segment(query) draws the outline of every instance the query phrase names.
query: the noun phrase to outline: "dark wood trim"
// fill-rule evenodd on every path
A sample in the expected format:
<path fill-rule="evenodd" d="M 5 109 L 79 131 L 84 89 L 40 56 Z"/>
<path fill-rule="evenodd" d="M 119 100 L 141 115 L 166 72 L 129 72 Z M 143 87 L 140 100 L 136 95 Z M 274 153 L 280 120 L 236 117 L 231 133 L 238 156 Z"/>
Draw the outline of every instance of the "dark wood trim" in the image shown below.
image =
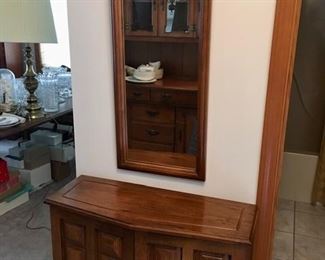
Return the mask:
<path fill-rule="evenodd" d="M 35 69 L 37 73 L 41 72 L 42 66 L 43 68 L 42 60 L 41 51 L 41 47 L 39 43 L 35 43 L 37 44 L 34 44 L 34 51 L 35 65 Z"/>
<path fill-rule="evenodd" d="M 24 64 L 24 59 L 21 44 L 19 43 L 4 43 L 3 45 L 5 60 L 4 58 L 5 63 L 5 67 L 12 71 L 15 75 L 17 78 L 22 76 L 24 72 L 25 67 Z"/>
<path fill-rule="evenodd" d="M 124 52 L 125 48 L 124 41 L 124 21 L 123 17 L 124 11 L 124 1 L 111 1 L 112 9 L 112 23 L 113 45 L 113 56 L 114 74 L 115 110 L 116 132 L 117 158 L 118 167 L 122 166 L 126 160 L 127 155 L 128 139 L 126 125 L 127 127 L 127 117 L 126 110 L 127 112 L 126 99 L 126 85 L 124 77 L 125 72 L 124 67 L 125 54 Z"/>
<path fill-rule="evenodd" d="M 200 83 L 198 94 L 198 112 L 199 124 L 198 145 L 197 166 L 198 176 L 201 180 L 205 180 L 206 170 L 206 151 L 207 129 L 208 98 L 209 74 L 210 48 L 210 33 L 206 33 L 211 31 L 212 4 L 212 1 L 206 1 L 201 2 L 200 13 L 198 14 L 202 17 L 198 21 L 202 21 L 202 25 L 198 27 L 203 31 L 199 31 L 200 36 L 199 49 L 200 50 L 199 57 L 200 57 L 199 61 L 201 73 L 199 73 L 199 85 Z"/>
<path fill-rule="evenodd" d="M 271 56 L 266 104 L 260 166 L 257 197 L 257 208 L 259 213 L 254 241 L 253 260 L 271 260 L 274 232 L 275 215 L 277 207 L 277 199 L 282 166 L 286 125 L 290 95 L 295 53 L 298 30 L 301 5 L 301 0 L 277 0 Z"/>
<path fill-rule="evenodd" d="M 14 73 L 17 78 L 22 76 L 25 70 L 24 58 L 22 44 L 18 43 L 0 43 L 0 68 L 6 68 L 10 69 Z M 34 44 L 34 54 L 35 66 L 36 72 L 40 72 L 42 67 L 42 63 L 40 49 L 40 44 Z"/>
<path fill-rule="evenodd" d="M 130 154 L 128 146 L 127 118 L 126 113 L 127 109 L 126 98 L 126 85 L 124 77 L 125 73 L 124 67 L 125 55 L 125 45 L 123 9 L 124 1 L 111 1 L 112 5 L 113 41 L 114 78 L 116 122 L 117 163 L 119 168 L 127 169 L 131 169 L 144 172 L 154 172 L 160 174 L 200 180 L 205 180 L 206 156 L 206 135 L 208 98 L 207 97 L 210 42 L 210 30 L 211 10 L 212 0 L 201 1 L 200 19 L 201 23 L 198 30 L 199 40 L 200 57 L 199 62 L 200 74 L 198 82 L 198 116 L 199 120 L 198 139 L 198 151 L 196 168 L 191 169 L 184 167 L 173 167 L 171 164 L 158 162 L 151 165 L 147 162 L 146 163 L 139 161 L 138 163 L 133 160 L 130 161 Z"/>
<path fill-rule="evenodd" d="M 6 67 L 6 63 L 5 50 L 4 43 L 0 43 L 0 68 L 4 68 Z"/>

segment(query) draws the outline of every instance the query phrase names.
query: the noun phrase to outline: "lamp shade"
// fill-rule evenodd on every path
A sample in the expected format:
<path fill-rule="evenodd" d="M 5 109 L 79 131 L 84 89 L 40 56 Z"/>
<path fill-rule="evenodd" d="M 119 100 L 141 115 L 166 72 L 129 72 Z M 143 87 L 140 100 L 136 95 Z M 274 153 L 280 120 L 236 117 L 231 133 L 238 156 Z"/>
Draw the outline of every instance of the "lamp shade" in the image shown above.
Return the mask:
<path fill-rule="evenodd" d="M 50 0 L 0 0 L 0 42 L 34 43 L 57 43 L 57 39 L 55 29 L 51 7 Z"/>

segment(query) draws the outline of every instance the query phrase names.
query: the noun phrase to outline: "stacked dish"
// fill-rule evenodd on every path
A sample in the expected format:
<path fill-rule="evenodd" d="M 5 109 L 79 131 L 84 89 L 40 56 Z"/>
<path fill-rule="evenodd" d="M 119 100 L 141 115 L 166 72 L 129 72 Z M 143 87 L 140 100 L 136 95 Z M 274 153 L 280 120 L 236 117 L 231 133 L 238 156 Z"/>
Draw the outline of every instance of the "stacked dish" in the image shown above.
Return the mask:
<path fill-rule="evenodd" d="M 0 116 L 0 129 L 5 128 L 12 127 L 17 125 L 21 123 L 19 118 L 14 116 L 7 116 L 7 115 L 5 116 L 1 115 L 3 116 Z"/>
<path fill-rule="evenodd" d="M 136 69 L 129 66 L 126 66 L 126 74 L 127 72 L 126 80 L 130 82 L 137 83 L 152 83 L 163 77 L 163 69 L 160 68 L 161 62 L 159 61 L 157 62 L 150 62 L 149 64 L 145 65 L 141 65 Z"/>

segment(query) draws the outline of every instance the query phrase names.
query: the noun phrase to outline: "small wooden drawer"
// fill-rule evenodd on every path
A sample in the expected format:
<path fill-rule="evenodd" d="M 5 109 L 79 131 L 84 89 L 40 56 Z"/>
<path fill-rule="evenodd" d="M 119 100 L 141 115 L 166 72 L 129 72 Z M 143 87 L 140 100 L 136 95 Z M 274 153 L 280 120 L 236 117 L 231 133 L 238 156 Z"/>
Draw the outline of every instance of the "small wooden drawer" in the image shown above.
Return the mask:
<path fill-rule="evenodd" d="M 194 256 L 194 260 L 229 260 L 232 258 L 229 255 L 221 254 L 212 253 L 200 251 L 196 251 L 195 249 Z"/>
<path fill-rule="evenodd" d="M 151 92 L 151 101 L 154 103 L 171 104 L 179 106 L 185 106 L 196 107 L 197 105 L 197 92 L 193 91 L 170 90 L 159 89 L 152 89 Z"/>
<path fill-rule="evenodd" d="M 134 149 L 150 151 L 154 151 L 169 152 L 173 152 L 174 150 L 174 149 L 173 145 L 169 144 L 165 144 L 151 143 L 140 141 L 133 140 L 129 140 L 129 148 Z"/>
<path fill-rule="evenodd" d="M 174 124 L 175 122 L 175 109 L 166 107 L 159 106 L 155 106 L 143 104 L 130 104 L 129 107 L 128 112 L 131 120 L 134 121 L 143 121 L 156 123 L 169 124 Z"/>
<path fill-rule="evenodd" d="M 150 98 L 150 92 L 149 88 L 147 88 L 139 86 L 135 86 L 131 84 L 128 84 L 126 88 L 127 90 L 127 100 L 130 101 L 145 101 L 149 102 Z"/>
<path fill-rule="evenodd" d="M 174 126 L 157 125 L 153 124 L 144 123 L 136 122 L 138 123 L 132 122 L 129 127 L 129 135 L 130 139 L 141 141 L 158 143 L 163 144 L 173 144 L 174 140 Z"/>

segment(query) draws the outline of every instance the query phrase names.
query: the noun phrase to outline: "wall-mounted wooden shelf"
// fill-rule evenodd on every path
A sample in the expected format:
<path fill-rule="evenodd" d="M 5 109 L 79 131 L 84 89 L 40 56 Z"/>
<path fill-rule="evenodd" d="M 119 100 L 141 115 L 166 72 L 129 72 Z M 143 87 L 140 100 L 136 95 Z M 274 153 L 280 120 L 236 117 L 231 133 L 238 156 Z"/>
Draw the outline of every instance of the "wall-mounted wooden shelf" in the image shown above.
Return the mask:
<path fill-rule="evenodd" d="M 160 37 L 144 36 L 138 37 L 140 36 L 126 36 L 125 39 L 127 41 L 149 42 L 156 42 L 163 43 L 161 42 L 170 43 L 198 43 L 200 39 L 196 38 L 191 38 L 173 37 Z"/>
<path fill-rule="evenodd" d="M 185 80 L 171 79 L 165 78 L 167 79 L 157 80 L 156 82 L 147 84 L 143 83 L 139 84 L 136 83 L 126 82 L 127 87 L 128 86 L 133 86 L 144 87 L 166 89 L 176 90 L 189 91 L 198 91 L 199 87 L 198 86 L 198 82 L 196 81 Z"/>

